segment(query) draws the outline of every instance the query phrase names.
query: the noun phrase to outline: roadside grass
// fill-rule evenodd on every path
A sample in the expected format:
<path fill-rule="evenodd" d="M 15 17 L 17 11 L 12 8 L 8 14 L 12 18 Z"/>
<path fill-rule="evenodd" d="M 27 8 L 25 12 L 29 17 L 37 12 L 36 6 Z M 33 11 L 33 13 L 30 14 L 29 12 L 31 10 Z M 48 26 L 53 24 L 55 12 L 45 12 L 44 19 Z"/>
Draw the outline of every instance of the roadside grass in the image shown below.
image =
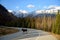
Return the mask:
<path fill-rule="evenodd" d="M 60 40 L 60 35 L 58 34 L 53 33 L 49 32 L 49 33 L 55 37 L 59 40 Z"/>
<path fill-rule="evenodd" d="M 0 36 L 3 36 L 9 34 L 15 33 L 19 31 L 18 29 L 12 28 L 4 27 L 0 27 Z"/>

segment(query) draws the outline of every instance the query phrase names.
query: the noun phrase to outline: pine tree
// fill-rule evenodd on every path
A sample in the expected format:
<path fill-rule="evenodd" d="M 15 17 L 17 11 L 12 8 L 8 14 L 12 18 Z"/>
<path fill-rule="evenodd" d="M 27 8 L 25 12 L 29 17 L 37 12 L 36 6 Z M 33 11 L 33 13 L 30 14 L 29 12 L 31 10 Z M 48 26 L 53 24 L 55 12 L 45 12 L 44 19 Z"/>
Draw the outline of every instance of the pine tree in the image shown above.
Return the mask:
<path fill-rule="evenodd" d="M 57 34 L 60 34 L 60 13 L 58 9 L 58 13 L 56 15 L 56 20 L 54 24 L 53 22 L 52 31 L 53 32 Z"/>
<path fill-rule="evenodd" d="M 60 34 L 60 16 L 59 11 L 58 9 L 58 13 L 56 17 L 56 25 L 55 23 L 56 32 L 54 33 Z"/>

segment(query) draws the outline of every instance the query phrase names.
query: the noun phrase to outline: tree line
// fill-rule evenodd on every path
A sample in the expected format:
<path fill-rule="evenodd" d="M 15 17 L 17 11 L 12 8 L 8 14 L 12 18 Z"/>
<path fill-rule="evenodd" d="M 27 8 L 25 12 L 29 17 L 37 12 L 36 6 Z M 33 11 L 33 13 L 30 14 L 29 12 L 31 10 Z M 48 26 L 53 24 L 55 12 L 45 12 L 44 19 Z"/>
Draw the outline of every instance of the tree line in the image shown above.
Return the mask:
<path fill-rule="evenodd" d="M 51 32 L 55 33 L 60 34 L 60 14 L 59 10 L 55 17 L 50 17 L 52 16 L 46 17 L 46 15 L 43 16 L 45 17 L 28 17 L 30 16 L 24 17 L 22 15 L 22 18 L 18 17 L 20 18 L 17 18 L 17 20 L 9 22 L 8 24 L 7 22 L 7 26 L 22 27 L 25 28 L 31 28 L 38 29 Z"/>

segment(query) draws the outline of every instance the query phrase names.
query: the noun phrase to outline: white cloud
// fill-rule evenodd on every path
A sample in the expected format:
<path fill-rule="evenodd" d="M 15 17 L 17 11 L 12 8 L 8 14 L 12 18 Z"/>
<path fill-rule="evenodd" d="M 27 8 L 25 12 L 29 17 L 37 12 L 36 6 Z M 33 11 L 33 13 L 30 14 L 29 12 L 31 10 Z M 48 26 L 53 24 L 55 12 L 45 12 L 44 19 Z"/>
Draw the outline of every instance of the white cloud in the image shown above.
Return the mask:
<path fill-rule="evenodd" d="M 8 12 L 12 12 L 12 10 L 8 10 Z"/>
<path fill-rule="evenodd" d="M 34 8 L 35 6 L 31 4 L 27 5 L 27 8 Z"/>
<path fill-rule="evenodd" d="M 55 8 L 60 10 L 60 6 L 57 7 Z"/>
<path fill-rule="evenodd" d="M 59 12 L 57 11 L 60 10 L 60 6 L 53 5 L 49 5 L 51 6 L 48 6 L 48 10 L 49 9 L 51 13 L 55 12 Z"/>
<path fill-rule="evenodd" d="M 24 13 L 28 13 L 28 11 L 24 10 L 19 10 L 20 12 L 26 14 Z"/>
<path fill-rule="evenodd" d="M 50 6 L 45 6 L 42 8 L 46 9 L 42 11 L 45 13 L 51 13 L 58 12 L 59 9 L 60 11 L 60 6 L 54 5 L 48 5 Z"/>
<path fill-rule="evenodd" d="M 48 9 L 60 10 L 60 6 L 53 5 L 49 5 L 51 6 L 48 6 Z"/>

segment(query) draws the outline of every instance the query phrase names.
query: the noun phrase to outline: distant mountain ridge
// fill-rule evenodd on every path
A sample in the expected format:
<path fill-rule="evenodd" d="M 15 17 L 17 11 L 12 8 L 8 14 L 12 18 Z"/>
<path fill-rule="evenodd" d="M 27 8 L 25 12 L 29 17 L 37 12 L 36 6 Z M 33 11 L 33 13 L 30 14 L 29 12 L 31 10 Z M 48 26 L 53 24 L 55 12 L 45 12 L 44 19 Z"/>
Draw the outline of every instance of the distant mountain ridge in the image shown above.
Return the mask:
<path fill-rule="evenodd" d="M 13 14 L 18 17 L 29 17 L 27 16 L 32 17 L 39 17 L 48 16 L 46 17 L 51 16 L 52 17 L 56 16 L 56 13 L 51 13 L 53 14 L 47 13 L 40 13 L 38 14 L 34 11 L 29 13 L 25 13 L 25 14 L 18 11 L 19 12 L 13 11 L 12 12 Z"/>

